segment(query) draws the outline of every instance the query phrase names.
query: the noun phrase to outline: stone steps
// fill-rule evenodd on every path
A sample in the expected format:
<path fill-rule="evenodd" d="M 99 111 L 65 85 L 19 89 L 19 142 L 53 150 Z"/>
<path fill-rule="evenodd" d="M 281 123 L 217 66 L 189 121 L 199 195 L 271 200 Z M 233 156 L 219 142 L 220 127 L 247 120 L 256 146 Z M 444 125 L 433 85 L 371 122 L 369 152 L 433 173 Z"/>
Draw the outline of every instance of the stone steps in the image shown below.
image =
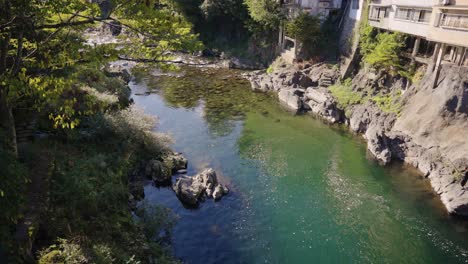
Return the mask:
<path fill-rule="evenodd" d="M 321 77 L 319 81 L 319 86 L 322 87 L 328 88 L 329 86 L 333 85 L 333 80 L 331 76 L 329 74 L 325 73 L 321 76 Z"/>
<path fill-rule="evenodd" d="M 16 126 L 16 130 L 17 142 L 19 143 L 23 143 L 32 141 L 34 137 L 35 127 L 35 122 L 28 122 L 30 123 L 25 123 L 17 124 Z"/>

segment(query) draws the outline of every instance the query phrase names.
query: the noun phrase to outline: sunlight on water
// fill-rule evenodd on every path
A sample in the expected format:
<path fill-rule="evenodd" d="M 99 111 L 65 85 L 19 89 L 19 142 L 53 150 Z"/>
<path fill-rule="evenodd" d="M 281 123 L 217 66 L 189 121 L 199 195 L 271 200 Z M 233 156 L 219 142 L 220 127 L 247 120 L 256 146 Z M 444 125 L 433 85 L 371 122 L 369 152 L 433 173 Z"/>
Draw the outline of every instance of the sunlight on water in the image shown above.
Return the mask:
<path fill-rule="evenodd" d="M 468 263 L 468 227 L 466 223 L 449 218 L 440 209 L 440 203 L 420 176 L 398 165 L 383 168 L 366 158 L 365 146 L 360 141 L 338 129 L 333 129 L 307 116 L 295 116 L 281 109 L 271 95 L 252 93 L 246 81 L 236 77 L 237 72 L 227 70 L 183 68 L 177 75 L 181 78 L 167 76 L 152 77 L 147 73 L 140 74 L 138 83 L 132 83 L 133 94 L 152 93 L 146 96 L 134 95 L 135 103 L 160 118 L 159 131 L 171 133 L 176 142 L 173 147 L 189 159 L 189 175 L 207 167 L 213 167 L 232 191 L 218 203 L 208 199 L 197 210 L 188 210 L 183 207 L 169 188 L 156 188 L 149 183 L 145 189 L 146 201 L 170 207 L 180 218 L 172 233 L 173 252 L 186 263 Z"/>

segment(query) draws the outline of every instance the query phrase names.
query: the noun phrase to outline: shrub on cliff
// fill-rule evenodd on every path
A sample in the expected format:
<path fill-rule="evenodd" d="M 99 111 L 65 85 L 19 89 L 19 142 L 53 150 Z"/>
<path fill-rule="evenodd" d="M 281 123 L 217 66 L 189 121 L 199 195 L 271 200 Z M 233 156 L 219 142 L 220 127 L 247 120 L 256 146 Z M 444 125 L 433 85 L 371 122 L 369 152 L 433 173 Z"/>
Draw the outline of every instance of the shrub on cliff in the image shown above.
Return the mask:
<path fill-rule="evenodd" d="M 347 79 L 341 83 L 336 84 L 329 87 L 329 89 L 333 96 L 337 101 L 340 108 L 345 109 L 352 105 L 353 105 L 361 103 L 362 99 L 362 95 L 358 93 L 353 91 L 351 85 L 351 79 Z"/>
<path fill-rule="evenodd" d="M 367 46 L 370 50 L 366 53 L 364 57 L 364 61 L 374 68 L 378 69 L 382 69 L 388 72 L 393 75 L 399 74 L 403 70 L 403 64 L 400 58 L 399 54 L 405 45 L 405 36 L 401 33 L 397 32 L 393 33 L 384 32 L 386 33 L 379 33 L 376 37 L 376 41 L 375 46 L 371 45 Z"/>

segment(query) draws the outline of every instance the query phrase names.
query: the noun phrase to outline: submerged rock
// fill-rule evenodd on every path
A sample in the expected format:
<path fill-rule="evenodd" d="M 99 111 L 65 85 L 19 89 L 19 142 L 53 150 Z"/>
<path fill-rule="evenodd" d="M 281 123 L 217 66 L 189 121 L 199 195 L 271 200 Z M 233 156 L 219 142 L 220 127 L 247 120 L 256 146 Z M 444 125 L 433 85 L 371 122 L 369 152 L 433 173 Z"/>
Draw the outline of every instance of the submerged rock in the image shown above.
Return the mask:
<path fill-rule="evenodd" d="M 191 177 L 185 176 L 177 179 L 176 183 L 172 187 L 180 201 L 187 205 L 192 206 L 197 206 L 199 202 L 203 197 L 213 198 L 218 201 L 222 196 L 228 193 L 228 189 L 223 185 L 219 184 L 217 179 L 216 172 L 212 169 L 206 169 L 195 176 Z"/>

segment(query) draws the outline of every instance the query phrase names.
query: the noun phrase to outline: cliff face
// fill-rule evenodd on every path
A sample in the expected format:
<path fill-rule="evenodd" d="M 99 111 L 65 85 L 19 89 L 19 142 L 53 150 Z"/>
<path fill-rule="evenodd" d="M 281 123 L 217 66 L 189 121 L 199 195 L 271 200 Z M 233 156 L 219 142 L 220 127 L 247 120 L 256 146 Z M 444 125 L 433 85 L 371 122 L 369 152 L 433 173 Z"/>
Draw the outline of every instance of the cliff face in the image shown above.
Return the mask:
<path fill-rule="evenodd" d="M 299 70 L 294 66 L 283 65 L 271 74 L 260 71 L 246 74 L 246 78 L 251 81 L 253 90 L 274 91 L 278 93 L 280 102 L 293 110 L 312 113 L 330 123 L 344 123 L 354 132 L 363 134 L 367 141 L 368 149 L 383 165 L 395 160 L 401 160 L 419 169 L 430 181 L 434 190 L 439 194 L 449 213 L 468 216 L 468 187 L 466 190 L 459 184 L 462 171 L 468 166 L 468 69 L 449 65 L 443 65 L 438 85 L 433 89 L 433 74 L 429 73 L 415 85 L 411 86 L 401 97 L 401 114 L 383 112 L 373 101 L 363 100 L 363 104 L 357 104 L 341 110 L 336 100 L 331 94 L 328 88 L 339 76 L 338 71 L 325 65 L 306 65 L 304 70 Z M 378 89 L 388 92 L 404 88 L 402 80 L 390 78 L 367 72 L 363 68 L 352 80 L 352 91 L 361 91 L 370 88 L 371 92 Z"/>
<path fill-rule="evenodd" d="M 441 72 L 441 77 L 437 86 L 433 89 L 432 80 L 432 74 L 426 75 L 420 83 L 410 88 L 404 98 L 404 106 L 401 116 L 396 121 L 392 129 L 392 137 L 404 139 L 406 143 L 400 145 L 403 153 L 396 156 L 419 169 L 429 178 L 434 189 L 441 197 L 449 212 L 468 216 L 468 188 L 464 189 L 459 182 L 460 173 L 468 166 L 468 69 L 464 67 L 459 67 L 448 65 L 444 65 Z M 393 152 L 398 153 L 398 149 Z"/>

